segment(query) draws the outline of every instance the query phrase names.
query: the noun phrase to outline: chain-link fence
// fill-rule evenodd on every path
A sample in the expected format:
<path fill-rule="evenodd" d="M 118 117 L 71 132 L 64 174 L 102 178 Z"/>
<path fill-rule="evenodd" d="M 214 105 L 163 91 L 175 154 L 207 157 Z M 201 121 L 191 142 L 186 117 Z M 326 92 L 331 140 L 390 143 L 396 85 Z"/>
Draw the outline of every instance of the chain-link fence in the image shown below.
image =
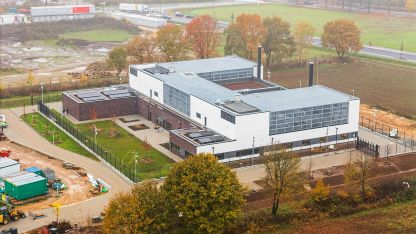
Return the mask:
<path fill-rule="evenodd" d="M 143 179 L 138 176 L 134 168 L 127 164 L 122 163 L 120 158 L 108 151 L 98 144 L 96 144 L 94 139 L 81 131 L 72 123 L 62 115 L 55 111 L 51 111 L 48 106 L 40 102 L 38 104 L 38 110 L 58 125 L 68 133 L 75 138 L 89 149 L 99 156 L 113 167 L 118 172 L 122 174 L 132 181 L 137 182 Z M 156 168 L 144 168 L 144 170 L 153 170 Z"/>

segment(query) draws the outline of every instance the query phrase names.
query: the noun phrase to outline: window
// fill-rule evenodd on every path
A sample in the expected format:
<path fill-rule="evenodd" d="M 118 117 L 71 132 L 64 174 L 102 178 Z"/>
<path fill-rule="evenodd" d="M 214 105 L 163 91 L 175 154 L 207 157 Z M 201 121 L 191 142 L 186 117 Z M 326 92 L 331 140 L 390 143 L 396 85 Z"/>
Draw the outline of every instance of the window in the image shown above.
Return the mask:
<path fill-rule="evenodd" d="M 296 131 L 301 131 L 305 130 L 325 127 L 344 124 L 348 124 L 348 120 L 349 102 L 343 103 L 336 103 L 331 105 L 327 105 L 311 107 L 275 112 L 270 112 L 269 129 L 269 134 L 273 135 L 291 132 Z"/>
<path fill-rule="evenodd" d="M 200 119 L 201 119 L 201 114 L 197 112 L 196 113 L 196 117 Z"/>
<path fill-rule="evenodd" d="M 131 67 L 130 68 L 130 74 L 131 74 L 137 77 L 137 70 L 135 68 Z"/>
<path fill-rule="evenodd" d="M 164 84 L 163 91 L 163 102 L 167 105 L 177 110 L 178 111 L 190 116 L 190 95 L 183 92 L 166 84 Z"/>
<path fill-rule="evenodd" d="M 222 118 L 228 121 L 229 122 L 233 123 L 234 125 L 235 123 L 235 116 L 228 113 L 222 110 L 221 111 L 221 118 Z"/>
<path fill-rule="evenodd" d="M 154 91 L 154 96 L 157 97 L 158 97 L 158 92 Z"/>

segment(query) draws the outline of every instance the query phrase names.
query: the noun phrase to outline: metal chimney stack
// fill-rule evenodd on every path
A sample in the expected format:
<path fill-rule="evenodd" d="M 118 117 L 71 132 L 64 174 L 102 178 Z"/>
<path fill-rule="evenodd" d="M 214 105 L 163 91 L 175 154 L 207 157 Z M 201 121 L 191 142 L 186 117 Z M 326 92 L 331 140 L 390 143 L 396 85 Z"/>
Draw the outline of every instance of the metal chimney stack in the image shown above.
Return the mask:
<path fill-rule="evenodd" d="M 261 55 L 262 47 L 260 46 L 258 46 L 258 50 L 257 65 L 257 79 L 261 79 Z"/>
<path fill-rule="evenodd" d="M 309 62 L 309 87 L 313 86 L 314 78 L 314 62 Z"/>

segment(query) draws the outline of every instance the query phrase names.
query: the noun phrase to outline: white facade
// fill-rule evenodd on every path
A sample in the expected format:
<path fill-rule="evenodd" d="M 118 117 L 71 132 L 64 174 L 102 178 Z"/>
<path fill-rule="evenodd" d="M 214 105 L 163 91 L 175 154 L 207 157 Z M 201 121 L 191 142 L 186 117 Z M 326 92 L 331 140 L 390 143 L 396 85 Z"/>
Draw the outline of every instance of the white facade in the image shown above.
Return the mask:
<path fill-rule="evenodd" d="M 28 23 L 27 17 L 23 14 L 3 14 L 1 15 L 0 16 L 0 25 L 15 24 Z"/>
<path fill-rule="evenodd" d="M 140 15 L 127 13 L 121 12 L 111 12 L 111 17 L 116 19 L 119 20 L 124 20 L 135 25 L 140 26 L 151 28 L 157 28 L 162 27 L 167 25 L 167 20 L 165 19 L 158 18 Z"/>
<path fill-rule="evenodd" d="M 196 153 L 213 152 L 217 155 L 223 154 L 223 161 L 234 160 L 240 158 L 252 157 L 254 155 L 237 157 L 235 152 L 253 150 L 276 143 L 292 143 L 294 150 L 335 144 L 345 142 L 355 137 L 358 130 L 360 99 L 322 86 L 315 86 L 297 90 L 303 97 L 294 101 L 289 96 L 293 94 L 289 90 L 259 91 L 263 93 L 267 92 L 281 99 L 279 103 L 271 103 L 269 107 L 263 103 L 269 100 L 257 100 L 255 94 L 239 94 L 214 83 L 206 80 L 196 75 L 199 64 L 194 61 L 189 68 L 193 73 L 189 75 L 184 74 L 187 61 L 163 64 L 132 65 L 129 69 L 137 71 L 137 76 L 130 73 L 129 80 L 130 86 L 141 94 L 171 108 L 176 109 L 164 102 L 164 86 L 168 85 L 189 95 L 189 115 L 185 113 L 192 122 L 197 123 L 202 127 L 216 132 L 226 137 L 226 140 L 207 144 L 195 144 Z M 310 108 L 312 114 L 312 108 L 335 105 L 339 103 L 345 103 L 343 116 L 348 110 L 347 121 L 320 127 L 310 127 L 304 130 L 295 130 L 278 134 L 271 134 L 271 113 L 290 111 L 292 109 Z M 240 97 L 235 102 L 240 102 L 257 109 L 252 112 L 242 112 L 238 113 L 223 104 L 235 96 Z M 201 60 L 202 69 L 205 74 L 208 66 L 214 69 L 225 69 L 223 63 L 229 60 L 231 64 L 237 61 L 230 58 L 223 59 Z M 152 74 L 145 70 L 156 66 L 165 67 L 165 74 Z M 234 116 L 233 121 L 226 120 L 222 115 L 224 111 Z M 247 64 L 253 71 L 253 77 L 257 76 L 256 67 L 251 64 Z M 219 96 L 218 101 L 211 101 L 216 98 L 206 94 L 212 89 L 212 96 Z M 294 104 L 285 102 L 286 93 L 288 99 Z M 228 70 L 236 69 L 231 65 Z M 321 113 L 322 119 L 325 115 Z"/>
<path fill-rule="evenodd" d="M 67 5 L 65 6 L 55 6 L 35 7 L 31 7 L 31 16 L 33 22 L 45 22 L 56 21 L 67 20 L 86 19 L 95 18 L 96 8 L 92 5 Z"/>
<path fill-rule="evenodd" d="M 0 158 L 0 177 L 5 177 L 5 176 L 19 172 L 20 172 L 20 166 L 19 162 L 16 161 L 9 158 L 3 157 L 5 158 Z"/>

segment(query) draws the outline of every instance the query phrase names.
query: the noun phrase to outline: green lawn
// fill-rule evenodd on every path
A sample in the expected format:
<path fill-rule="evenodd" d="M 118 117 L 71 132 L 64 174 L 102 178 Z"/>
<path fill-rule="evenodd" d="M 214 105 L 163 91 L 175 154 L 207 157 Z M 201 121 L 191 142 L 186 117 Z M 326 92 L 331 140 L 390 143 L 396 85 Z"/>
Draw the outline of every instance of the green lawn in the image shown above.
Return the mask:
<path fill-rule="evenodd" d="M 25 106 L 30 106 L 31 104 L 31 97 L 29 96 L 15 96 L 13 97 L 1 98 L 0 101 L 0 109 L 12 108 L 16 107 Z M 62 92 L 58 91 L 54 92 L 49 92 L 44 95 L 44 101 L 45 103 L 56 102 L 61 101 L 62 97 Z M 33 102 L 35 106 L 41 98 L 41 96 L 37 94 L 33 96 Z"/>
<path fill-rule="evenodd" d="M 404 17 L 381 15 L 358 13 L 351 13 L 298 7 L 274 4 L 264 4 L 258 5 L 252 5 L 245 5 L 216 7 L 215 12 L 216 18 L 220 20 L 230 21 L 232 12 L 237 16 L 243 13 L 255 13 L 264 17 L 273 16 L 278 16 L 291 23 L 292 29 L 297 22 L 304 21 L 310 22 L 316 29 L 316 36 L 320 36 L 323 30 L 324 24 L 329 21 L 340 18 L 345 18 L 354 20 L 362 31 L 362 40 L 363 44 L 367 44 L 371 41 L 372 45 L 396 49 L 400 49 L 401 41 L 404 45 L 404 50 L 411 51 L 416 51 L 416 17 Z M 182 10 L 187 14 L 198 15 L 207 14 L 212 15 L 212 8 L 198 8 Z"/>
<path fill-rule="evenodd" d="M 174 163 L 169 158 L 160 152 L 153 148 L 150 149 L 146 155 L 142 142 L 142 141 L 137 138 L 119 126 L 118 125 L 114 125 L 112 121 L 109 120 L 105 121 L 101 121 L 90 123 L 77 125 L 78 128 L 82 130 L 84 134 L 88 135 L 92 140 L 94 136 L 93 124 L 97 127 L 98 131 L 97 138 L 97 144 L 101 146 L 105 150 L 116 156 L 117 161 L 112 160 L 108 160 L 113 166 L 114 163 L 134 172 L 135 163 L 133 150 L 138 154 L 137 163 L 137 178 L 140 180 L 151 178 L 158 178 L 164 176 L 169 172 L 171 164 Z M 110 129 L 116 128 L 117 136 L 110 136 Z"/>
<path fill-rule="evenodd" d="M 101 29 L 97 29 L 95 30 L 83 31 L 60 34 L 59 37 L 65 39 L 80 39 L 89 41 L 94 42 L 122 42 L 127 40 L 132 37 L 134 36 L 126 31 L 122 30 Z"/>
<path fill-rule="evenodd" d="M 62 148 L 78 154 L 83 155 L 87 157 L 92 159 L 97 160 L 95 157 L 76 142 L 59 129 L 43 116 L 36 112 L 37 113 L 32 113 L 22 116 L 23 120 L 26 122 L 42 136 L 50 142 L 56 141 L 55 142 L 56 145 Z"/>

